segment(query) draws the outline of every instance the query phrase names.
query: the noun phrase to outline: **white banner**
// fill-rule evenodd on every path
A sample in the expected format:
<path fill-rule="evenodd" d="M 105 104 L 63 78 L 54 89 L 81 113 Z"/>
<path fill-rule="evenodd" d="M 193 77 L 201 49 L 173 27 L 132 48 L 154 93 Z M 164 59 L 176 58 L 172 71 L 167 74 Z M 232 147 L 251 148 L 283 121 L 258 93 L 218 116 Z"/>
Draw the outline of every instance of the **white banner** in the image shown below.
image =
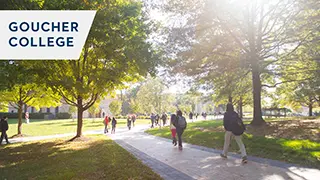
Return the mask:
<path fill-rule="evenodd" d="M 79 59 L 82 49 L 86 40 L 96 13 L 96 11 L 89 11 L 85 10 L 77 11 L 62 11 L 58 10 L 42 11 L 21 11 L 15 10 L 13 11 L 0 11 L 0 59 L 5 60 L 24 60 L 29 59 L 33 60 L 66 59 L 74 60 Z"/>

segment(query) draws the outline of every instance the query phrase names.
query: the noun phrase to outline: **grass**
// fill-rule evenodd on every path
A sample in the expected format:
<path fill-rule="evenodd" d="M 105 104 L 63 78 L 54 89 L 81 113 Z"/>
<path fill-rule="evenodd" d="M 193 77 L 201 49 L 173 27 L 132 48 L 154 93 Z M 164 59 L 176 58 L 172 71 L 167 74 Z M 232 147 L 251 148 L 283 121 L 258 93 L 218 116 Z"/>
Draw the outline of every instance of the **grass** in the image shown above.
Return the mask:
<path fill-rule="evenodd" d="M 266 136 L 266 133 L 262 136 L 256 134 L 254 135 L 248 132 L 243 135 L 243 140 L 246 147 L 247 153 L 250 155 L 282 161 L 318 168 L 320 168 L 320 141 L 316 141 L 299 139 L 290 139 L 278 137 Z M 189 143 L 208 147 L 222 150 L 224 142 L 224 131 L 221 119 L 216 121 L 206 121 L 191 123 L 188 124 L 188 126 L 183 135 L 183 141 Z M 168 127 L 160 129 L 150 129 L 146 131 L 147 133 L 158 136 L 166 138 L 171 138 L 171 133 Z M 231 146 L 230 151 L 239 152 L 239 149 L 235 141 L 233 139 Z"/>
<path fill-rule="evenodd" d="M 74 121 L 71 119 L 66 119 L 64 120 L 30 120 L 30 124 L 23 123 L 22 126 L 22 134 L 25 134 L 29 136 L 37 136 L 50 135 L 68 133 L 76 133 L 77 126 L 77 122 L 76 118 Z M 102 121 L 102 119 L 95 119 L 94 121 L 91 119 L 84 119 L 83 122 L 83 133 L 84 131 L 93 130 L 100 130 L 104 129 L 104 125 Z M 7 131 L 8 137 L 10 137 L 16 134 L 17 134 L 17 119 L 10 119 L 8 120 L 9 124 L 9 130 Z M 120 119 L 116 121 L 118 122 L 117 127 L 125 127 L 127 122 L 125 119 Z M 150 123 L 150 120 L 138 119 L 137 119 L 135 124 L 146 124 Z"/>
<path fill-rule="evenodd" d="M 148 167 L 144 165 L 132 155 L 104 135 L 96 135 L 94 136 L 87 136 L 90 138 L 86 141 L 66 142 L 66 139 L 60 139 L 37 142 L 19 143 L 7 145 L 0 147 L 0 179 L 44 179 L 48 180 L 53 179 L 127 179 L 148 179 L 157 180 L 162 178 L 155 173 Z"/>

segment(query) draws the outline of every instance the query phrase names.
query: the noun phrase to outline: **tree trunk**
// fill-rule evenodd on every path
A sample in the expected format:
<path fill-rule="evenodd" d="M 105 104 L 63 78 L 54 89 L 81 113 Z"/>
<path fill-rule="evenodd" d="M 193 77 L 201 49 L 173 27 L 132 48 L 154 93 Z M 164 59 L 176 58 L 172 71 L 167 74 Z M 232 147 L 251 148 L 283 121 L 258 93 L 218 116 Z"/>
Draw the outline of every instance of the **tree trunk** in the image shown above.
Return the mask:
<path fill-rule="evenodd" d="M 313 104 L 312 99 L 313 98 L 309 97 L 309 102 L 308 106 L 309 110 L 309 116 L 312 116 L 313 115 L 312 111 L 313 113 Z"/>
<path fill-rule="evenodd" d="M 253 102 L 254 100 L 253 106 L 254 104 L 253 111 L 253 119 L 251 123 L 253 125 L 257 125 L 257 126 L 265 124 L 265 122 L 262 117 L 261 104 L 261 85 L 260 72 L 257 60 L 253 60 L 252 67 L 252 74 L 253 92 Z"/>
<path fill-rule="evenodd" d="M 23 102 L 21 101 L 19 101 L 18 106 L 18 133 L 16 134 L 21 135 L 22 133 L 22 129 L 21 131 L 22 123 L 22 116 L 23 106 Z"/>
<path fill-rule="evenodd" d="M 309 104 L 309 116 L 312 116 L 313 115 L 312 111 L 313 113 L 313 108 L 312 104 Z"/>
<path fill-rule="evenodd" d="M 82 135 L 83 118 L 83 112 L 82 97 L 79 96 L 77 100 L 77 116 L 78 114 L 77 119 L 77 132 L 76 137 L 81 137 Z"/>
<path fill-rule="evenodd" d="M 242 97 L 240 97 L 239 104 L 239 114 L 240 118 L 243 118 L 243 110 Z"/>
<path fill-rule="evenodd" d="M 229 95 L 228 98 L 228 103 L 231 103 L 232 105 L 232 100 L 233 100 L 231 95 Z"/>

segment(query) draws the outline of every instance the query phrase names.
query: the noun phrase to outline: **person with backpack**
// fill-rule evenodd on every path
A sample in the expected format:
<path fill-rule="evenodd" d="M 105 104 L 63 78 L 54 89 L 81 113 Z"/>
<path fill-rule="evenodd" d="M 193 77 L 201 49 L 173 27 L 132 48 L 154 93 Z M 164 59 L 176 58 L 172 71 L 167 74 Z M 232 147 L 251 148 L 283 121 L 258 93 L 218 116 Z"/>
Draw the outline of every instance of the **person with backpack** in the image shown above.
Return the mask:
<path fill-rule="evenodd" d="M 115 130 L 117 122 L 114 116 L 112 119 L 112 123 L 111 121 L 112 125 L 112 129 L 111 134 L 115 134 Z"/>
<path fill-rule="evenodd" d="M 223 158 L 227 158 L 228 149 L 230 145 L 230 141 L 232 136 L 233 135 L 240 149 L 242 157 L 242 163 L 247 163 L 247 156 L 245 147 L 241 139 L 241 135 L 244 133 L 245 129 L 245 127 L 242 120 L 239 116 L 234 110 L 234 108 L 232 104 L 228 102 L 226 111 L 224 115 L 223 124 L 226 131 L 225 134 L 225 139 L 223 151 L 220 155 Z"/>
<path fill-rule="evenodd" d="M 187 126 L 187 123 L 185 117 L 183 117 L 182 112 L 183 111 L 179 110 L 177 112 L 177 119 L 175 124 L 174 124 L 176 128 L 176 131 L 178 135 L 178 138 L 179 150 L 182 150 L 182 138 L 181 138 L 183 133 Z"/>
<path fill-rule="evenodd" d="M 176 122 L 177 116 L 174 114 L 171 115 L 170 124 L 170 128 L 172 136 L 172 143 L 175 147 L 177 145 L 176 132 L 176 127 L 173 125 L 177 123 Z"/>
<path fill-rule="evenodd" d="M 5 139 L 7 144 L 10 144 L 9 140 L 8 142 L 8 137 L 6 132 L 9 128 L 7 120 L 7 118 L 5 115 L 2 119 L 1 117 L 0 124 L 1 137 L 0 140 L 0 146 L 2 143 L 4 137 Z"/>

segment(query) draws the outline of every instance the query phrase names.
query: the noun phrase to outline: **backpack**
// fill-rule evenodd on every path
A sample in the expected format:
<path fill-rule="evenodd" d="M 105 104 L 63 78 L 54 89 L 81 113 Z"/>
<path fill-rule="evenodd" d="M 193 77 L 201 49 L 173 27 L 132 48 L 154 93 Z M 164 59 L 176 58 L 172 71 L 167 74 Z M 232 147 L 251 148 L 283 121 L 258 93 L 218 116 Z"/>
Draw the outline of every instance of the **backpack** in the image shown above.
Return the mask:
<path fill-rule="evenodd" d="M 244 133 L 245 129 L 245 128 L 242 121 L 238 115 L 236 113 L 236 116 L 234 116 L 234 121 L 232 123 L 232 133 L 237 136 L 242 135 Z"/>
<path fill-rule="evenodd" d="M 185 129 L 187 127 L 187 123 L 185 117 L 180 116 L 179 115 L 177 119 L 179 121 L 177 123 L 178 127 L 179 127 L 183 129 Z"/>

